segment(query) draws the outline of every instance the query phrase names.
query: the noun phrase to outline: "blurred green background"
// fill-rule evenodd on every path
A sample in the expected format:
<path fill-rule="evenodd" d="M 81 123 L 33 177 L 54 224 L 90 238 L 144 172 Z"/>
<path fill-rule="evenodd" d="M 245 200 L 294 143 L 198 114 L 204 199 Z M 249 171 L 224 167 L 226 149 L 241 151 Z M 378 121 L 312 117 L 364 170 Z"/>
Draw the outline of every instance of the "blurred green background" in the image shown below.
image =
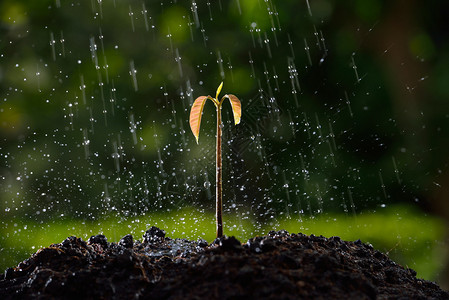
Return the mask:
<path fill-rule="evenodd" d="M 4 269 L 27 257 L 41 247 L 61 241 L 70 234 L 86 238 L 102 232 L 113 242 L 131 231 L 137 239 L 151 224 L 163 228 L 173 237 L 204 238 L 211 242 L 214 234 L 214 144 L 215 114 L 210 102 L 205 107 L 198 146 L 189 128 L 188 119 L 191 104 L 196 97 L 214 93 L 220 82 L 224 82 L 223 92 L 238 95 L 243 105 L 242 123 L 235 127 L 231 121 L 230 106 L 224 106 L 224 182 L 225 234 L 238 236 L 242 241 L 275 228 L 326 236 L 337 235 L 350 240 L 360 239 L 389 254 L 395 261 L 419 271 L 417 276 L 436 281 L 446 287 L 448 199 L 449 195 L 448 153 L 449 107 L 448 31 L 444 30 L 449 10 L 447 1 L 400 1 L 360 0 L 347 2 L 326 0 L 282 1 L 269 0 L 191 1 L 3 1 L 0 6 L 0 267 Z"/>

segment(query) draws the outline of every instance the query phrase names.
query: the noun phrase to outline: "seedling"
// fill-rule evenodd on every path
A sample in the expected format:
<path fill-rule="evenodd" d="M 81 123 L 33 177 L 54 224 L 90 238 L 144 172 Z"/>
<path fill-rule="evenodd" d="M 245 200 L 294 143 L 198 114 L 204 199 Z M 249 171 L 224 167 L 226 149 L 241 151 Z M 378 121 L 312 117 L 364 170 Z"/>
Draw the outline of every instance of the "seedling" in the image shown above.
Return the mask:
<path fill-rule="evenodd" d="M 223 85 L 223 81 L 217 89 L 215 99 L 209 95 L 197 97 L 192 106 L 190 114 L 190 126 L 198 144 L 202 113 L 206 100 L 209 99 L 214 103 L 217 113 L 217 123 L 216 146 L 216 217 L 217 237 L 222 237 L 223 233 L 222 214 L 222 152 L 221 148 L 222 140 L 222 130 L 223 126 L 221 118 L 221 113 L 222 105 L 225 99 L 229 99 L 231 104 L 235 123 L 236 125 L 240 123 L 241 113 L 241 103 L 235 95 L 229 94 L 224 95 L 219 102 L 218 97 L 221 91 Z"/>

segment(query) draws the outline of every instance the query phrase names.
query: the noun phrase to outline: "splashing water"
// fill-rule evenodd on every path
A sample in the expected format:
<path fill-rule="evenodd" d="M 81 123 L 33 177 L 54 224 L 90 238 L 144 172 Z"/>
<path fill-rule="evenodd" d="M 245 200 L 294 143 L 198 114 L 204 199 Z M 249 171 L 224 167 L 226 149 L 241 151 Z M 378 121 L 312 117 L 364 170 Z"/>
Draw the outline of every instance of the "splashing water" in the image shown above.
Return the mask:
<path fill-rule="evenodd" d="M 213 233 L 214 132 L 214 114 L 205 112 L 202 123 L 202 142 L 198 146 L 188 128 L 188 114 L 194 98 L 214 89 L 220 81 L 241 99 L 243 115 L 241 126 L 223 126 L 223 187 L 225 234 L 246 237 L 285 225 L 282 220 L 295 220 L 298 231 L 306 230 L 304 218 L 328 218 L 334 223 L 333 214 L 343 217 L 375 212 L 397 202 L 420 198 L 431 176 L 415 178 L 416 170 L 423 174 L 435 172 L 427 162 L 428 150 L 410 147 L 424 133 L 420 127 L 404 130 L 395 114 L 384 78 L 375 74 L 380 71 L 367 56 L 367 49 L 355 46 L 360 34 L 370 38 L 371 29 L 332 30 L 332 26 L 343 27 L 335 12 L 337 4 L 309 1 L 299 3 L 261 1 L 163 2 L 124 1 L 77 3 L 17 4 L 5 4 L 0 52 L 1 119 L 0 214 L 4 233 L 0 239 L 5 264 L 19 252 L 26 253 L 46 245 L 45 234 L 58 228 L 61 240 L 70 235 L 108 233 L 113 241 L 130 232 L 141 235 L 149 224 L 168 228 L 173 236 L 210 239 Z M 230 124 L 234 118 L 225 108 L 222 121 Z M 206 104 L 204 110 L 212 112 L 213 107 Z"/>

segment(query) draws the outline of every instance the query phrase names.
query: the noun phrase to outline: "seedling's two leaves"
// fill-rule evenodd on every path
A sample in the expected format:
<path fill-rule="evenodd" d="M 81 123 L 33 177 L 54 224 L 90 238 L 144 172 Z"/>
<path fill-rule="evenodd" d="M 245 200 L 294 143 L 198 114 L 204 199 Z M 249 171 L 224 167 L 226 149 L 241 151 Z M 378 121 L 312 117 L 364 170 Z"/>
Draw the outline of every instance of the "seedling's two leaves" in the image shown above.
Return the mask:
<path fill-rule="evenodd" d="M 205 103 L 209 96 L 201 96 L 197 98 L 196 99 L 191 107 L 190 118 L 190 127 L 194 136 L 195 136 L 197 143 L 198 143 L 200 127 L 202 114 L 204 106 Z"/>
<path fill-rule="evenodd" d="M 205 103 L 208 98 L 214 103 L 217 108 L 217 113 L 221 107 L 223 100 L 226 98 L 230 100 L 233 113 L 234 119 L 236 125 L 240 123 L 241 115 L 242 115 L 241 108 L 241 103 L 239 99 L 235 95 L 231 94 L 227 94 L 218 102 L 218 96 L 221 92 L 223 85 L 223 81 L 217 89 L 216 94 L 216 98 L 212 98 L 211 96 L 201 96 L 196 99 L 193 104 L 191 108 L 190 117 L 189 121 L 192 132 L 196 139 L 197 144 L 199 140 L 199 134 L 201 122 L 202 114 Z"/>
<path fill-rule="evenodd" d="M 234 117 L 235 125 L 239 124 L 240 123 L 241 115 L 242 115 L 241 108 L 241 103 L 239 99 L 234 95 L 230 94 L 223 96 L 227 98 L 230 100 L 233 113 Z"/>

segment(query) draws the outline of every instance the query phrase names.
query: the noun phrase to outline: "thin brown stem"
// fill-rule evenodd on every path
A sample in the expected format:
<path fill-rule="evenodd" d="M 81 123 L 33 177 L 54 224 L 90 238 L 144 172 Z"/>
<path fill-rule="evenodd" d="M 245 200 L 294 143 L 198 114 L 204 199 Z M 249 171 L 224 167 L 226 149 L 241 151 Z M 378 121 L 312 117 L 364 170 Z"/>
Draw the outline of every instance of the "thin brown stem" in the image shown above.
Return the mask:
<path fill-rule="evenodd" d="M 221 147 L 222 139 L 222 132 L 221 109 L 221 105 L 217 105 L 217 129 L 216 152 L 216 218 L 217 234 L 217 238 L 223 236 L 222 212 L 222 151 Z"/>

